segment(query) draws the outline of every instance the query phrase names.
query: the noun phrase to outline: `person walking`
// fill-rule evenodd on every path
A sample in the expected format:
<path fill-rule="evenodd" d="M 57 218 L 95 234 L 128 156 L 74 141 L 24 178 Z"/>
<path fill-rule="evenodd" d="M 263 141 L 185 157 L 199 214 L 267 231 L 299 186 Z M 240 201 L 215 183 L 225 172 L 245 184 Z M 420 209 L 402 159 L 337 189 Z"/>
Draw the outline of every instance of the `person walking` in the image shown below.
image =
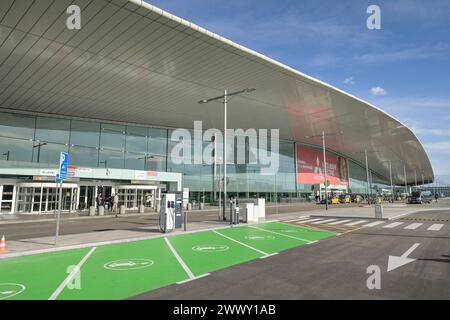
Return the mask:
<path fill-rule="evenodd" d="M 117 218 L 117 213 L 119 198 L 117 194 L 113 194 L 112 197 L 112 209 L 116 215 Z"/>

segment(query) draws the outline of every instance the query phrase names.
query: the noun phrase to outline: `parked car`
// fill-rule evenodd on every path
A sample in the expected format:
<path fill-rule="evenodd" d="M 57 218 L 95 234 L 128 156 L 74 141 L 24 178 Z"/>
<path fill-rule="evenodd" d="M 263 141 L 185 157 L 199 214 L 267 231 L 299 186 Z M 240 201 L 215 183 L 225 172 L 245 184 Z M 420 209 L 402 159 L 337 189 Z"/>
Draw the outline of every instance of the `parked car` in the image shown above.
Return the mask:
<path fill-rule="evenodd" d="M 408 203 L 411 204 L 421 204 L 426 203 L 430 204 L 432 202 L 433 198 L 431 191 L 414 191 L 408 199 Z"/>
<path fill-rule="evenodd" d="M 339 196 L 339 202 L 342 203 L 351 203 L 351 196 L 347 194 L 344 195 L 344 194 L 340 195 Z"/>

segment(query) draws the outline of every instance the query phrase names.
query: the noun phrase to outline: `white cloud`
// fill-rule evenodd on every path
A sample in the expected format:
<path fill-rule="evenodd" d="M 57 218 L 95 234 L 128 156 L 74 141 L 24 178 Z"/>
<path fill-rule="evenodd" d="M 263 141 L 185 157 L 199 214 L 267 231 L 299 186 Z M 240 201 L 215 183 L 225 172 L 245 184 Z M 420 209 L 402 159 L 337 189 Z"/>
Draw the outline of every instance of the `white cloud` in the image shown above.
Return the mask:
<path fill-rule="evenodd" d="M 353 76 L 346 78 L 343 82 L 344 84 L 348 84 L 351 85 L 355 84 L 355 81 L 353 80 Z"/>
<path fill-rule="evenodd" d="M 442 141 L 440 142 L 436 142 L 432 143 L 424 144 L 425 149 L 426 149 L 431 152 L 434 152 L 442 154 L 450 154 L 450 141 Z"/>
<path fill-rule="evenodd" d="M 414 127 L 412 127 L 411 130 L 415 133 L 420 135 L 433 136 L 450 136 L 450 129 L 441 129 L 443 128 L 430 129 Z"/>
<path fill-rule="evenodd" d="M 376 87 L 374 87 L 370 89 L 370 92 L 373 94 L 371 95 L 378 96 L 383 96 L 387 94 L 386 90 L 378 86 Z"/>

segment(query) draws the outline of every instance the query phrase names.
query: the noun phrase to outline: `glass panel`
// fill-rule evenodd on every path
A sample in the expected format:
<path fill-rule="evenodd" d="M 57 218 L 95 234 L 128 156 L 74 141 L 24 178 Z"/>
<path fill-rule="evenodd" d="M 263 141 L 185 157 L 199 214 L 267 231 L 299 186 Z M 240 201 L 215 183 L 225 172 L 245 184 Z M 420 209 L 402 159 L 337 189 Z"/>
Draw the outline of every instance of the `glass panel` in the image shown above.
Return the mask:
<path fill-rule="evenodd" d="M 33 142 L 28 140 L 17 139 L 0 137 L 0 160 L 20 161 L 32 162 Z"/>
<path fill-rule="evenodd" d="M 99 147 L 100 127 L 100 123 L 87 122 L 72 120 L 71 131 L 70 143 L 74 145 L 92 147 Z"/>
<path fill-rule="evenodd" d="M 70 120 L 61 119 L 53 118 L 49 118 L 37 117 L 36 126 L 36 133 L 35 140 L 47 142 L 52 142 L 57 143 L 68 144 L 69 140 L 70 128 Z"/>
<path fill-rule="evenodd" d="M 0 136 L 7 137 L 27 139 L 34 139 L 35 117 L 23 115 L 6 113 L 0 113 Z"/>
<path fill-rule="evenodd" d="M 148 153 L 150 154 L 167 156 L 167 130 L 165 129 L 149 128 L 148 131 Z"/>
<path fill-rule="evenodd" d="M 146 169 L 143 167 L 145 166 L 146 158 L 148 158 L 145 154 L 133 153 L 126 153 L 125 166 L 126 169 L 142 170 Z"/>
<path fill-rule="evenodd" d="M 60 155 L 61 152 L 67 152 L 67 146 L 62 144 L 57 144 L 42 142 L 35 142 L 34 146 L 33 161 L 39 163 L 45 163 L 59 165 Z"/>
<path fill-rule="evenodd" d="M 84 147 L 76 145 L 77 146 L 72 146 L 70 149 L 70 155 L 69 159 L 72 165 L 78 166 L 91 167 L 97 167 L 98 165 L 98 151 L 96 148 L 88 147 Z"/>
<path fill-rule="evenodd" d="M 121 125 L 105 124 L 101 124 L 101 141 L 100 145 L 102 149 L 105 147 L 111 149 L 124 151 L 125 147 L 125 126 Z"/>
<path fill-rule="evenodd" d="M 136 127 L 128 126 L 127 128 L 126 147 L 127 151 L 139 153 L 146 153 L 147 151 L 147 128 L 140 127 Z"/>
<path fill-rule="evenodd" d="M 111 150 L 105 149 L 101 150 L 100 149 L 99 161 L 100 159 L 99 166 L 99 167 L 116 168 L 124 168 L 124 153 L 120 151 Z M 106 160 L 106 165 L 105 163 Z"/>

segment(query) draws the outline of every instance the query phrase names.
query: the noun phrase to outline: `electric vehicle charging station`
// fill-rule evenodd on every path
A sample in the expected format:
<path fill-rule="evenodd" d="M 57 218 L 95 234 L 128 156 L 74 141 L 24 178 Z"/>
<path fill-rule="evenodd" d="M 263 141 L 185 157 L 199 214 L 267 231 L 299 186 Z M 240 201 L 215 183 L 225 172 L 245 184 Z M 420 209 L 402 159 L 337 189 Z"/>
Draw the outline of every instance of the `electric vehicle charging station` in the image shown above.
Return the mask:
<path fill-rule="evenodd" d="M 230 200 L 230 215 L 231 219 L 230 220 L 231 224 L 239 224 L 239 200 L 235 199 L 231 199 L 233 200 Z"/>
<path fill-rule="evenodd" d="M 161 201 L 159 223 L 161 232 L 166 233 L 172 232 L 176 229 L 182 228 L 183 221 L 182 217 L 183 213 L 183 192 L 168 192 L 162 194 Z"/>

